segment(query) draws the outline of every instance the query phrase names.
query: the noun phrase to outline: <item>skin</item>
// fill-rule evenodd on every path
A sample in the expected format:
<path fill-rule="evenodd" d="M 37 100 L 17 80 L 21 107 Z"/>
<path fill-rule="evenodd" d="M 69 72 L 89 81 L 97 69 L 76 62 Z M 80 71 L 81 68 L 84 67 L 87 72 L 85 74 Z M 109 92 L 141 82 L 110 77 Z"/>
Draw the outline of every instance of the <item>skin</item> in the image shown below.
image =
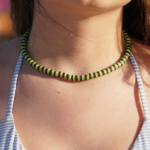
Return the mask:
<path fill-rule="evenodd" d="M 61 150 L 125 150 L 130 149 L 139 133 L 143 123 L 144 119 L 139 97 L 137 85 L 133 68 L 130 61 L 129 61 L 121 68 L 105 76 L 83 82 L 73 82 L 49 76 L 37 71 L 28 65 L 26 61 L 23 61 L 18 80 L 13 110 L 13 114 L 17 131 L 20 139 L 26 150 L 40 149 L 48 150 L 50 149 Z M 122 7 L 130 1 L 128 0 L 65 0 L 41 0 L 40 2 L 45 9 L 47 14 L 37 6 L 37 2 L 35 0 L 35 10 L 32 30 L 28 43 L 28 50 L 32 58 L 40 64 L 58 71 L 60 70 L 72 74 L 87 74 L 107 67 L 113 64 L 122 56 L 124 48 L 122 30 Z M 12 76 L 14 68 L 20 53 L 21 36 L 5 44 L 0 47 L 0 121 L 2 121 L 5 115 L 7 107 Z M 140 51 L 143 46 L 139 41 L 132 39 L 133 50 Z M 150 77 L 145 69 L 141 67 L 143 71 L 142 77 L 148 82 Z M 150 91 L 149 87 L 145 85 L 145 91 L 149 104 L 150 98 Z M 72 32 L 69 32 L 49 19 L 54 18 L 60 24 Z M 141 61 L 145 57 L 141 55 Z M 145 49 L 149 49 L 148 45 Z"/>

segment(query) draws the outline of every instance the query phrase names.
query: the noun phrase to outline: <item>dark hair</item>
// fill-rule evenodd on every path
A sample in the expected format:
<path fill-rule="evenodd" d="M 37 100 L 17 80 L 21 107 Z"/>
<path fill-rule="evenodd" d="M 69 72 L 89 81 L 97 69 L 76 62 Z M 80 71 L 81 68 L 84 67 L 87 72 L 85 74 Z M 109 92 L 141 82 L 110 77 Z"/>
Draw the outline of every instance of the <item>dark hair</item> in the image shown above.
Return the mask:
<path fill-rule="evenodd" d="M 32 26 L 33 17 L 34 5 L 34 0 L 10 0 L 10 16 L 12 20 L 13 24 L 13 27 L 15 31 L 18 36 L 23 35 L 26 30 Z"/>
<path fill-rule="evenodd" d="M 149 4 L 149 0 L 132 0 L 130 3 L 125 6 L 124 5 L 123 20 L 123 29 L 126 30 L 129 35 L 135 39 L 142 41 L 148 44 L 150 44 L 150 25 L 149 21 L 150 13 Z M 13 26 L 15 31 L 18 36 L 23 35 L 23 34 L 26 30 L 32 26 L 33 17 L 34 7 L 34 0 L 10 0 L 10 6 L 11 8 L 10 15 L 13 22 Z"/>

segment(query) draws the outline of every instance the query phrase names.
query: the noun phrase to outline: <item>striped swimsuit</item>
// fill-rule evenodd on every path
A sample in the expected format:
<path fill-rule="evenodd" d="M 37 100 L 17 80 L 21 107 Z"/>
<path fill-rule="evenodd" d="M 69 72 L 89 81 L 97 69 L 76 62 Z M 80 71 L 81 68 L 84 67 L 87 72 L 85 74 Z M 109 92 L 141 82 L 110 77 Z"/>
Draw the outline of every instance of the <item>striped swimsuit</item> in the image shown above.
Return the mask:
<path fill-rule="evenodd" d="M 18 60 L 13 76 L 11 87 L 7 112 L 1 124 L 0 125 L 0 150 L 25 150 L 20 140 L 15 127 L 14 120 L 13 116 L 12 111 L 14 100 L 17 82 L 19 72 L 23 59 L 22 53 L 21 53 Z M 132 53 L 131 54 L 130 59 L 134 68 L 138 84 L 140 95 L 141 100 L 144 114 L 145 118 L 143 125 L 139 134 L 136 140 L 131 149 L 132 150 L 150 150 L 150 114 L 148 108 L 147 102 L 143 86 L 143 84 L 140 73 L 139 68 L 134 57 Z"/>

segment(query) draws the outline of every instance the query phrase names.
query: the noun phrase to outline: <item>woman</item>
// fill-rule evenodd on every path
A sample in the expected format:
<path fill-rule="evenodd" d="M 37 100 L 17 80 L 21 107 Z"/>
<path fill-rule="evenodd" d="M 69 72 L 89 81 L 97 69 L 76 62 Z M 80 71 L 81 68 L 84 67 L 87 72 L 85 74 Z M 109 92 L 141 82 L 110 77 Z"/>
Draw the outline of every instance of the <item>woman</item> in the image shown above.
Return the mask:
<path fill-rule="evenodd" d="M 150 103 L 149 75 L 149 45 L 149 17 L 148 2 L 143 0 L 120 0 L 71 0 L 21 0 L 11 0 L 11 15 L 14 25 L 18 37 L 0 47 L 0 117 L 1 121 L 0 130 L 0 149 L 17 150 L 23 149 L 30 150 L 130 150 L 128 149 L 136 150 L 148 150 L 150 146 L 149 127 L 149 113 L 147 103 Z M 21 40 L 23 45 L 22 50 L 27 43 L 27 49 L 29 56 L 39 64 L 53 70 L 60 71 L 74 75 L 83 75 L 98 71 L 109 67 L 119 61 L 124 55 L 128 40 L 125 37 L 126 44 L 124 44 L 124 39 L 122 29 L 122 21 L 123 27 L 132 38 L 132 50 L 131 57 L 119 68 L 109 74 L 81 82 L 77 81 L 72 81 L 48 75 L 33 68 L 23 57 L 21 50 Z M 143 90 L 141 77 L 138 71 L 138 65 L 142 73 L 142 78 L 144 82 L 144 88 Z M 28 31 L 22 41 L 22 35 L 32 26 L 31 31 Z M 146 92 L 147 102 L 144 95 Z"/>

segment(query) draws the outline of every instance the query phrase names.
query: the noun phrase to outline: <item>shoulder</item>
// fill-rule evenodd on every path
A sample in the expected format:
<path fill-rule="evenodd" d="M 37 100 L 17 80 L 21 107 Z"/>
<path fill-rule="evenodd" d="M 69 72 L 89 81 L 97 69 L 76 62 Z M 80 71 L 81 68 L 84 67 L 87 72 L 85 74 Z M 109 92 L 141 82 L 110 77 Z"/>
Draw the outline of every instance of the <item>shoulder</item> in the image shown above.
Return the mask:
<path fill-rule="evenodd" d="M 13 76 L 13 72 L 18 59 L 19 55 L 21 51 L 20 49 L 21 43 L 21 37 L 18 37 L 13 40 L 2 45 L 0 45 L 0 124 L 6 113 L 10 90 L 12 77 Z"/>
<path fill-rule="evenodd" d="M 20 49 L 21 45 L 21 37 L 18 37 L 2 45 L 0 45 L 0 70 L 2 66 L 2 68 L 4 68 L 14 65 L 15 62 L 16 64 L 16 61 L 21 51 Z"/>
<path fill-rule="evenodd" d="M 21 51 L 20 48 L 21 43 L 21 39 L 22 38 L 18 37 L 14 39 L 13 40 L 6 43 L 2 45 L 0 45 L 0 91 L 2 86 L 3 87 L 10 78 L 12 78 L 13 72 L 18 59 L 19 55 Z M 1 92 L 0 94 L 1 96 Z"/>

